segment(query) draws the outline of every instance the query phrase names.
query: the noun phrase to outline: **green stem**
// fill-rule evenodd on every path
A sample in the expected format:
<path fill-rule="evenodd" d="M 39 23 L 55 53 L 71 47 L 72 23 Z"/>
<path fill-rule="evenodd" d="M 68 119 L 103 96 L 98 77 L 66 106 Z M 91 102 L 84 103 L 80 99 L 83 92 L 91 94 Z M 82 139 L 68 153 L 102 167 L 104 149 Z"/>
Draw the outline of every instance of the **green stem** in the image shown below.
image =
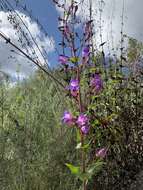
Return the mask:
<path fill-rule="evenodd" d="M 81 160 L 82 162 L 82 167 L 81 165 L 82 169 L 81 167 L 83 173 L 87 172 L 86 171 L 86 166 L 85 161 L 86 157 L 84 149 L 80 150 L 83 152 L 81 152 L 82 156 Z M 81 92 L 80 85 L 79 86 L 79 93 L 78 100 L 80 113 L 84 112 L 83 111 L 82 101 L 81 96 Z M 80 71 L 79 66 L 78 65 L 77 70 L 77 78 L 80 84 Z M 83 148 L 84 145 L 84 136 L 81 132 L 81 144 Z M 83 184 L 83 190 L 86 190 L 86 179 L 84 179 Z"/>

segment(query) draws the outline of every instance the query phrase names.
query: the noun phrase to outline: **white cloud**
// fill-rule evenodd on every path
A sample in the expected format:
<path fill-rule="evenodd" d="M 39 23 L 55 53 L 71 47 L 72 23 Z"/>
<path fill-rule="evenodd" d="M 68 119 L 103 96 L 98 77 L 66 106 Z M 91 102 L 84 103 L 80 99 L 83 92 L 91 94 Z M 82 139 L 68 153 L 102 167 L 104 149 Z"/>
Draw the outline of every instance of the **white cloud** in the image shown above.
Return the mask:
<path fill-rule="evenodd" d="M 13 25 L 9 22 L 8 17 L 10 15 L 15 15 L 15 13 L 6 12 L 0 11 L 0 32 L 4 33 L 6 36 L 10 38 L 12 42 L 16 44 L 17 46 L 22 48 L 24 51 L 28 51 L 28 52 L 32 57 L 36 59 L 36 55 L 37 56 L 42 65 L 45 65 L 44 60 L 40 52 L 40 51 L 41 51 L 44 55 L 44 52 L 42 48 L 43 47 L 47 54 L 54 50 L 54 41 L 52 37 L 48 37 L 43 34 L 38 26 L 36 22 L 34 22 L 27 16 L 22 13 L 17 11 L 17 12 L 22 19 L 24 21 L 22 22 L 20 18 L 16 16 L 14 20 L 15 22 L 20 23 L 17 27 L 21 27 L 22 30 L 25 34 L 28 40 L 29 42 L 30 40 L 30 46 L 24 38 L 22 38 L 22 43 L 18 42 L 20 36 L 21 39 L 21 33 L 14 29 Z M 34 71 L 36 67 L 32 66 L 34 65 L 24 57 L 21 55 L 19 53 L 16 49 L 14 53 L 10 51 L 15 49 L 9 45 L 11 44 L 6 44 L 5 39 L 4 41 L 1 37 L 0 39 L 0 70 L 4 71 L 14 76 L 14 78 L 17 74 L 17 70 L 21 71 L 20 72 L 20 77 L 22 78 L 30 74 Z M 32 39 L 27 30 L 23 24 L 24 23 L 32 35 L 33 39 L 35 40 L 38 45 L 39 49 L 41 50 L 39 51 L 37 47 L 34 43 Z M 37 53 L 35 55 L 31 53 L 34 51 Z M 24 48 L 21 44 L 25 44 Z"/>
<path fill-rule="evenodd" d="M 118 46 L 119 44 L 121 28 L 121 19 L 123 3 L 123 0 L 104 0 L 105 4 L 103 7 L 102 18 L 102 33 L 103 41 L 107 41 L 108 38 L 110 42 L 110 48 L 111 46 L 111 38 L 113 34 L 113 40 L 114 46 Z M 124 19 L 124 25 L 123 32 L 129 36 L 137 39 L 138 40 L 143 41 L 143 35 L 142 33 L 143 29 L 143 25 L 142 18 L 143 14 L 142 10 L 143 4 L 143 0 L 139 0 L 135 2 L 134 0 L 125 0 Z M 101 2 L 101 0 L 92 0 L 92 5 L 93 16 L 95 28 L 95 34 L 96 44 L 100 43 L 99 31 L 100 13 L 99 8 L 100 10 L 99 2 Z M 77 13 L 81 20 L 83 21 L 89 17 L 89 3 L 91 0 L 76 0 L 77 3 L 80 3 L 80 5 Z M 68 0 L 66 2 L 68 8 L 71 2 L 72 1 Z M 57 8 L 57 9 L 61 14 L 62 10 L 61 8 Z M 65 0 L 59 0 L 60 3 L 64 3 Z M 111 31 L 111 20 L 112 22 L 112 34 Z M 107 43 L 105 46 L 107 47 Z"/>

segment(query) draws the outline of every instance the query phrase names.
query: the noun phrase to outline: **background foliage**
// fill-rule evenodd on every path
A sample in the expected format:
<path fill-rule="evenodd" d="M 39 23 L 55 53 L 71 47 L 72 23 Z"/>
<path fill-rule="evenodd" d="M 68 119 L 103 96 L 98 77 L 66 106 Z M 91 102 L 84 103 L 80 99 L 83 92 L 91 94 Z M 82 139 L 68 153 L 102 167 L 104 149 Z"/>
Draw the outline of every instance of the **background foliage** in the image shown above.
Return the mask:
<path fill-rule="evenodd" d="M 66 190 L 79 189 L 79 181 L 72 176 L 66 167 L 64 163 L 75 163 L 79 156 L 75 149 L 76 145 L 75 138 L 76 134 L 74 129 L 70 130 L 62 124 L 60 119 L 64 110 L 67 106 L 74 110 L 74 105 L 68 96 L 63 94 L 61 89 L 44 74 L 40 71 L 36 71 L 38 72 L 31 78 L 21 82 L 19 81 L 15 86 L 11 87 L 8 82 L 1 80 L 0 93 L 1 93 L 0 122 L 0 189 L 5 190 Z M 92 107 L 89 108 L 89 112 L 97 110 L 97 115 L 104 120 L 100 121 L 98 120 L 92 125 L 95 126 L 95 141 L 102 136 L 102 140 L 103 144 L 108 144 L 110 148 L 104 169 L 91 179 L 91 185 L 87 188 L 92 189 L 127 189 L 134 177 L 142 167 L 143 159 L 143 153 L 142 155 L 143 145 L 142 133 L 143 127 L 143 113 L 142 67 L 138 66 L 142 53 L 143 48 L 142 44 L 133 39 L 129 39 L 129 47 L 127 51 L 127 58 L 124 63 L 125 69 L 124 74 L 119 70 L 120 60 L 116 64 L 112 64 L 107 68 L 108 74 L 108 80 L 104 83 L 105 87 L 100 97 L 94 97 Z M 100 64 L 101 59 L 100 55 L 94 58 L 95 65 Z M 61 75 L 58 69 L 52 71 L 55 76 Z M 91 157 L 95 154 L 93 145 L 92 150 Z M 110 117 L 106 118 L 106 111 Z M 100 112 L 100 109 L 105 110 L 105 112 Z M 106 126 L 107 121 L 109 126 Z"/>

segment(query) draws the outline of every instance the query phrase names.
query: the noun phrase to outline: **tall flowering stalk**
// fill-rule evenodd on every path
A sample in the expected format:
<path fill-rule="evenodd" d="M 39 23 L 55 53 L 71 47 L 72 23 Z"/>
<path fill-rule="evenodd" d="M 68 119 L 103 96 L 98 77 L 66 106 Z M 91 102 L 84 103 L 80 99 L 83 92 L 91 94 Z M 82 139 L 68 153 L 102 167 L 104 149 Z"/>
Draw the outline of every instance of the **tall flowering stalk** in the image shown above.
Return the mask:
<path fill-rule="evenodd" d="M 62 48 L 64 48 L 63 54 L 59 55 L 58 61 L 61 66 L 68 76 L 67 82 L 65 90 L 68 94 L 75 102 L 75 106 L 76 114 L 72 111 L 65 111 L 62 117 L 62 123 L 70 127 L 74 127 L 80 137 L 80 143 L 79 140 L 76 148 L 81 150 L 81 159 L 80 166 L 74 166 L 71 164 L 66 164 L 73 174 L 75 174 L 82 182 L 82 189 L 87 190 L 88 183 L 94 174 L 97 169 L 103 165 L 103 159 L 105 159 L 108 149 L 99 143 L 97 149 L 90 159 L 90 156 L 94 139 L 94 134 L 95 128 L 94 124 L 97 119 L 97 114 L 91 114 L 90 106 L 93 99 L 95 95 L 102 93 L 103 87 L 103 82 L 101 73 L 100 73 L 94 69 L 94 71 L 88 74 L 88 79 L 85 74 L 87 70 L 89 71 L 95 67 L 94 63 L 92 61 L 94 53 L 93 50 L 92 38 L 93 34 L 92 27 L 93 29 L 93 22 L 91 19 L 91 13 L 89 19 L 84 22 L 79 24 L 79 27 L 74 28 L 79 22 L 77 14 L 79 6 L 78 3 L 72 0 L 70 4 L 60 4 L 59 1 L 53 1 L 57 6 L 63 10 L 64 16 L 60 16 L 59 19 L 60 25 L 59 29 L 62 34 Z M 78 29 L 83 23 L 83 33 L 79 35 Z"/>

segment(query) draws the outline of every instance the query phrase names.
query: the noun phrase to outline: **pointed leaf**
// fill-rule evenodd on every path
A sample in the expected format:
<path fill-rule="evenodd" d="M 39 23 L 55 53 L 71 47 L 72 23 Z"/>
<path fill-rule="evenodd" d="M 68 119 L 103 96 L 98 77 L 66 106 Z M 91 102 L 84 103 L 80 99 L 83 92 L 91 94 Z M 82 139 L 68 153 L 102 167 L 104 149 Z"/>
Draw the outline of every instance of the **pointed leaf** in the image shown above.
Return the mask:
<path fill-rule="evenodd" d="M 75 166 L 71 164 L 66 163 L 65 165 L 70 169 L 71 173 L 76 174 L 74 175 L 78 175 L 80 172 L 80 168 L 81 167 Z"/>

